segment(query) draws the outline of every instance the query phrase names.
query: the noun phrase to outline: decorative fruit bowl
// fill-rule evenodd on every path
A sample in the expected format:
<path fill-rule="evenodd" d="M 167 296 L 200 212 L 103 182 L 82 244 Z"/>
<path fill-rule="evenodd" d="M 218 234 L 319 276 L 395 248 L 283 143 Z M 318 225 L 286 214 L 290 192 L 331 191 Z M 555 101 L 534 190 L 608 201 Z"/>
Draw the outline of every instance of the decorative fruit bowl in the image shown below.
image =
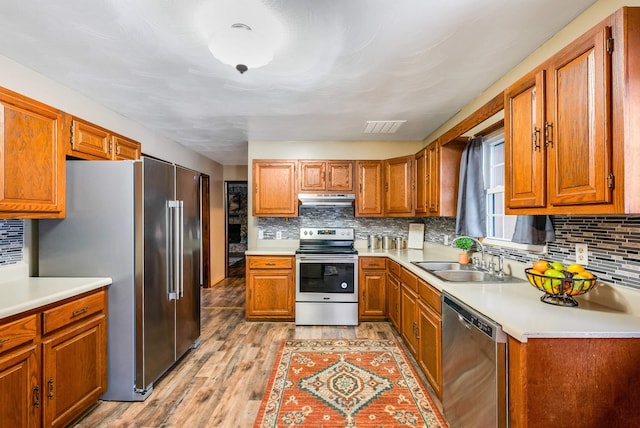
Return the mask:
<path fill-rule="evenodd" d="M 525 271 L 526 276 L 531 285 L 545 292 L 545 295 L 540 298 L 541 302 L 562 306 L 578 306 L 578 302 L 572 297 L 583 294 L 589 291 L 595 287 L 597 283 L 597 278 L 588 272 L 575 273 L 564 271 L 560 272 L 561 276 L 549 276 L 541 273 L 531 268 L 527 268 Z"/>

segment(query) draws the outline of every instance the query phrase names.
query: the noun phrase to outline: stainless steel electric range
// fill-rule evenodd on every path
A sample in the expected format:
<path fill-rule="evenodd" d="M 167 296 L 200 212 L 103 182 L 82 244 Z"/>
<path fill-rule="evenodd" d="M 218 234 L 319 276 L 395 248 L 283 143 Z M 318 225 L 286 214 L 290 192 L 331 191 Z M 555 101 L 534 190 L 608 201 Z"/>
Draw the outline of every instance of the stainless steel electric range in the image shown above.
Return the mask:
<path fill-rule="evenodd" d="M 295 324 L 300 325 L 358 325 L 358 255 L 354 247 L 354 228 L 300 228 L 300 246 L 296 253 L 296 295 Z"/>

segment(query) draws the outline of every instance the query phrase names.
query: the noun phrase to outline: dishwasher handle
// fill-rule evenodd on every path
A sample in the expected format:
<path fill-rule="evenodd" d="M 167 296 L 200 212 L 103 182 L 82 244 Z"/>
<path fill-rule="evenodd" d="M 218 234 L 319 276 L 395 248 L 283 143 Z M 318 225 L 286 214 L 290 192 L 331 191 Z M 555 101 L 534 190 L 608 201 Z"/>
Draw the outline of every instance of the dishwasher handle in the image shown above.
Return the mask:
<path fill-rule="evenodd" d="M 464 324 L 467 329 L 476 328 L 495 342 L 504 343 L 506 342 L 506 335 L 499 324 L 470 307 L 449 295 L 443 292 L 442 297 L 442 303 L 447 306 L 456 313 L 459 321 Z"/>

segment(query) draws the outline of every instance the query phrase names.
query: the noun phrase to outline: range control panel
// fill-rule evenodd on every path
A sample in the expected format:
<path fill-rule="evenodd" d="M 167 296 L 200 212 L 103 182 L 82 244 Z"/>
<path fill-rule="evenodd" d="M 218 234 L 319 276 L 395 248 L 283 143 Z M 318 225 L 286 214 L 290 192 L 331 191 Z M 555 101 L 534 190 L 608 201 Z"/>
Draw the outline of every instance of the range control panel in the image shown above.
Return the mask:
<path fill-rule="evenodd" d="M 300 228 L 300 239 L 310 240 L 309 239 L 321 240 L 325 239 L 330 240 L 354 240 L 354 228 Z"/>

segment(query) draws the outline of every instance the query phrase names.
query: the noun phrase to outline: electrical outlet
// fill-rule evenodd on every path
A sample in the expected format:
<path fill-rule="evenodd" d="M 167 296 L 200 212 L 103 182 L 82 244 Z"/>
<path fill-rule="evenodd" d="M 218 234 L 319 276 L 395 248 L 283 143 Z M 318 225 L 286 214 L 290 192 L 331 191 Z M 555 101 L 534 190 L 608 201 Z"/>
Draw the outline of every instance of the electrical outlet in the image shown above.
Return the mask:
<path fill-rule="evenodd" d="M 258 239 L 264 239 L 264 231 L 261 229 L 259 229 L 258 232 Z"/>
<path fill-rule="evenodd" d="M 579 243 L 577 243 L 575 247 L 576 255 L 576 263 L 578 263 L 584 266 L 588 265 L 588 248 L 587 244 Z"/>
<path fill-rule="evenodd" d="M 277 231 L 276 234 L 276 239 L 282 239 L 282 233 L 281 231 Z"/>

